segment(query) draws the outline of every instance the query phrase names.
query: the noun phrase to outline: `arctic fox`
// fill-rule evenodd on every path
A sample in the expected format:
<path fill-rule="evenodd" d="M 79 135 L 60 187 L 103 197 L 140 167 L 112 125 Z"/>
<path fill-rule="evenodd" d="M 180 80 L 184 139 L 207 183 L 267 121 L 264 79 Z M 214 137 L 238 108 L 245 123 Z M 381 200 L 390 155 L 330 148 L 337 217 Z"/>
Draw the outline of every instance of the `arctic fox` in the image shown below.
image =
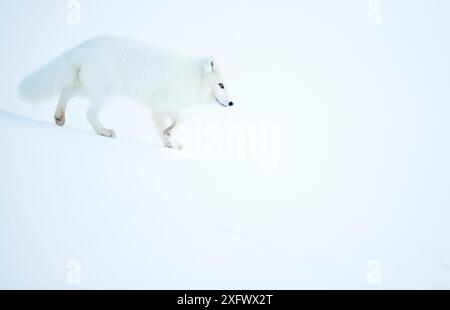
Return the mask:
<path fill-rule="evenodd" d="M 65 112 L 68 101 L 75 97 L 84 97 L 90 99 L 90 105 L 87 111 L 87 118 L 97 133 L 106 137 L 116 137 L 114 130 L 105 128 L 99 119 L 100 110 L 114 95 L 121 95 L 150 106 L 154 120 L 166 147 L 181 149 L 181 145 L 172 140 L 172 131 L 181 120 L 183 108 L 195 104 L 217 103 L 225 107 L 234 106 L 229 98 L 217 64 L 212 57 L 204 58 L 182 55 L 166 49 L 148 46 L 141 42 L 127 38 L 109 36 L 93 38 L 68 51 L 25 78 L 19 86 L 18 91 L 21 97 L 31 102 L 39 102 L 59 96 L 59 101 L 54 116 L 57 125 L 63 126 L 65 122 Z"/>

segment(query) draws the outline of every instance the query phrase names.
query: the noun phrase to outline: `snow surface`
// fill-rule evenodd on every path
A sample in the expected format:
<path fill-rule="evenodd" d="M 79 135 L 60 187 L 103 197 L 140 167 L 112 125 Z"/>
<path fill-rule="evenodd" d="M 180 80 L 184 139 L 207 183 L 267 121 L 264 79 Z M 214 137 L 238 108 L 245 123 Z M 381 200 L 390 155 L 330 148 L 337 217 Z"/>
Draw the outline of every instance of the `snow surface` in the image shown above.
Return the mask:
<path fill-rule="evenodd" d="M 279 1 L 275 3 L 258 1 L 141 1 L 82 1 L 82 24 L 66 25 L 66 1 L 49 0 L 0 2 L 0 217 L 0 288 L 58 288 L 62 289 L 123 288 L 181 289 L 450 288 L 450 122 L 450 70 L 449 2 L 445 0 L 425 1 L 383 1 L 383 21 L 379 26 L 367 23 L 367 1 Z M 210 158 L 193 153 L 187 157 L 161 146 L 146 109 L 119 97 L 101 116 L 106 126 L 116 129 L 120 139 L 112 140 L 95 135 L 85 119 L 86 102 L 77 99 L 69 104 L 66 127 L 60 128 L 52 123 L 55 102 L 32 107 L 17 99 L 16 87 L 23 76 L 55 56 L 89 37 L 108 33 L 132 36 L 157 44 L 220 59 L 235 106 L 232 110 L 213 107 L 207 111 L 193 111 L 185 126 L 194 145 L 216 141 L 221 129 L 233 127 L 264 129 L 256 144 L 270 142 L 270 152 L 257 152 L 255 158 Z M 77 286 L 66 281 L 73 261 L 81 265 L 81 282 Z M 263 134 L 274 127 L 274 140 Z M 200 139 L 195 133 L 200 126 Z"/>

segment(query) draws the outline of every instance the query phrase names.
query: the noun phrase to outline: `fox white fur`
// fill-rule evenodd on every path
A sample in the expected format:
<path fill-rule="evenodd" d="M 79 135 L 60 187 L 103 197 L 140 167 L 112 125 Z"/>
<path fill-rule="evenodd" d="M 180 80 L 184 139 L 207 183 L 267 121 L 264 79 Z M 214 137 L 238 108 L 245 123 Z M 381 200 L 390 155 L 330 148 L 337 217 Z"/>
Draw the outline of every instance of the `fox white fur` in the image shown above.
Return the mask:
<path fill-rule="evenodd" d="M 59 96 L 59 102 L 54 115 L 57 124 L 63 126 L 65 122 L 65 112 L 68 101 L 75 97 L 84 97 L 90 99 L 90 106 L 87 112 L 87 118 L 97 133 L 107 137 L 116 137 L 114 130 L 105 128 L 98 118 L 101 108 L 116 95 L 122 95 L 150 106 L 158 129 L 165 145 L 172 148 L 182 148 L 180 144 L 172 141 L 172 131 L 181 120 L 183 109 L 190 105 L 217 103 L 227 107 L 233 105 L 227 94 L 219 69 L 213 58 L 204 58 L 182 55 L 166 49 L 149 46 L 136 40 L 119 37 L 98 37 L 87 41 L 61 55 L 25 78 L 19 86 L 18 90 L 21 97 L 31 102 L 38 103 Z M 168 125 L 167 120 L 171 121 Z"/>

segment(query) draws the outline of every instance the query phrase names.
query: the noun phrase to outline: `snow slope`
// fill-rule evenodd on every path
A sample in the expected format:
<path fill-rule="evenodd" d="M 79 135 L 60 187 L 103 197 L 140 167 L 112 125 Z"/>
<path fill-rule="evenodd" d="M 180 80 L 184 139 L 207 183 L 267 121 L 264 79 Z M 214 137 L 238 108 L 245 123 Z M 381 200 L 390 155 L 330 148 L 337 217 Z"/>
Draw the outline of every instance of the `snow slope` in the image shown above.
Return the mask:
<path fill-rule="evenodd" d="M 421 227 L 415 226 L 411 215 L 380 206 L 376 213 L 371 206 L 349 201 L 347 207 L 336 197 L 318 197 L 302 191 L 295 180 L 287 179 L 283 169 L 261 170 L 259 166 L 237 161 L 203 161 L 179 158 L 170 150 L 158 146 L 125 140 L 112 140 L 97 136 L 91 132 L 59 127 L 55 125 L 0 112 L 0 142 L 2 159 L 0 163 L 0 254 L 0 288 L 151 288 L 155 289 L 246 288 L 397 288 L 401 287 L 450 288 L 450 253 L 448 247 L 448 226 L 441 226 L 420 220 Z M 67 283 L 67 263 L 74 260 L 81 264 L 81 284 L 73 286 Z M 375 284 L 369 279 L 372 261 L 381 264 L 383 279 Z M 426 243 L 427 230 L 432 230 L 433 244 Z M 298 192 L 295 204 L 289 203 L 291 191 Z M 440 212 L 430 207 L 427 214 Z"/>

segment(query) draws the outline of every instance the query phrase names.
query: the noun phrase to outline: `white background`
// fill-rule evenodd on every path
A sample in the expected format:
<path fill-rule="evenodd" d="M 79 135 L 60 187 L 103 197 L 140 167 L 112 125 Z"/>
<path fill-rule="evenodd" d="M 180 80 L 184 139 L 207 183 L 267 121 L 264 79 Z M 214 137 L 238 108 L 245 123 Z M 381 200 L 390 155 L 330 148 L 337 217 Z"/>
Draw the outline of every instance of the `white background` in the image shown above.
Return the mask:
<path fill-rule="evenodd" d="M 370 23 L 370 1 L 360 0 L 279 1 L 81 0 L 81 24 L 67 24 L 67 0 L 0 1 L 0 288 L 427 288 L 450 288 L 450 146 L 449 142 L 450 90 L 450 2 L 443 0 L 381 0 L 381 24 Z M 222 66 L 235 107 L 231 109 L 212 109 L 196 115 L 218 123 L 277 127 L 278 131 L 277 162 L 271 169 L 262 169 L 260 160 L 218 160 L 180 159 L 169 150 L 161 148 L 145 108 L 119 97 L 102 115 L 105 124 L 117 130 L 120 139 L 114 141 L 95 136 L 84 117 L 87 102 L 76 100 L 69 104 L 66 128 L 58 128 L 51 123 L 56 102 L 35 106 L 26 105 L 17 98 L 16 88 L 21 78 L 60 53 L 87 39 L 100 34 L 120 34 L 197 55 L 215 56 Z M 81 264 L 81 284 L 72 286 L 66 281 L 70 259 Z"/>

